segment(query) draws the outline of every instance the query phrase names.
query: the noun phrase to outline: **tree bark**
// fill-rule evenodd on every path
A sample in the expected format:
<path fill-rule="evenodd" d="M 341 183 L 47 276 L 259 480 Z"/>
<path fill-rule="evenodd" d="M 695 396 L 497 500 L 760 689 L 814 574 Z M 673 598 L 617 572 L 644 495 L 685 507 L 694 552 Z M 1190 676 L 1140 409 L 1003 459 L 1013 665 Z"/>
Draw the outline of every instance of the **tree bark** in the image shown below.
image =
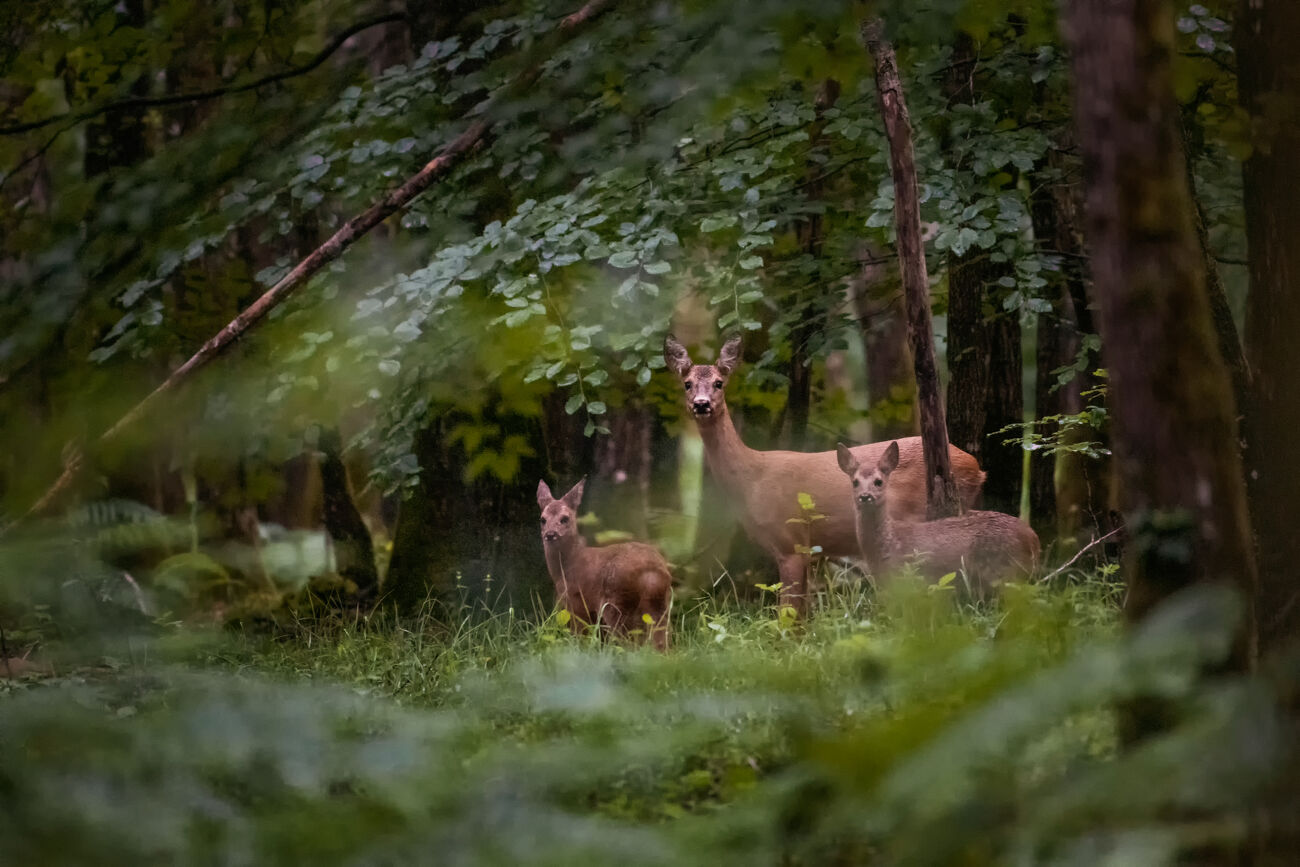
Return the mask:
<path fill-rule="evenodd" d="M 379 580 L 371 535 L 353 499 L 342 457 L 341 437 L 337 428 L 322 428 L 318 442 L 321 453 L 320 470 L 324 507 L 324 522 L 326 530 L 334 544 L 337 573 L 357 585 L 359 595 L 369 598 L 378 590 Z"/>
<path fill-rule="evenodd" d="M 1101 5 L 1075 0 L 1066 7 L 1065 30 L 1072 51 L 1076 122 L 1087 182 L 1087 224 L 1104 352 L 1111 382 L 1110 399 L 1119 495 L 1130 537 L 1124 563 L 1129 590 L 1124 612 L 1131 622 L 1141 621 L 1160 603 L 1190 584 L 1224 581 L 1250 600 L 1256 581 L 1229 376 L 1217 350 L 1197 247 L 1172 85 L 1173 13 L 1168 0 L 1117 0 Z M 1167 709 L 1156 702 L 1131 707 L 1123 720 L 1129 741 L 1161 729 Z M 1237 632 L 1227 668 L 1247 669 L 1252 657 L 1253 626 L 1247 617 Z"/>
<path fill-rule="evenodd" d="M 910 124 L 893 47 L 883 36 L 883 21 L 874 19 L 862 22 L 861 37 L 875 63 L 877 95 L 890 147 L 891 170 L 894 182 L 896 234 L 907 316 L 909 338 L 916 376 L 924 452 L 927 469 L 927 518 L 932 519 L 956 515 L 961 508 L 951 470 L 944 410 L 940 393 L 929 299 L 929 284 L 921 230 L 918 188 Z"/>
<path fill-rule="evenodd" d="M 1300 455 L 1294 439 L 1300 427 L 1300 379 L 1295 358 L 1296 335 L 1300 332 L 1300 201 L 1295 194 L 1295 171 L 1300 162 L 1300 70 L 1296 63 L 1294 37 L 1300 30 L 1300 4 L 1283 0 L 1242 0 L 1235 30 L 1241 101 L 1254 122 L 1253 150 L 1243 169 L 1250 284 L 1246 313 L 1245 334 L 1251 380 L 1245 418 L 1246 457 L 1249 493 L 1258 545 L 1260 588 L 1257 606 L 1261 648 L 1272 649 L 1300 635 L 1300 535 L 1294 523 L 1300 512 Z"/>
<path fill-rule="evenodd" d="M 816 209 L 823 195 L 825 161 L 814 157 L 826 148 L 824 112 L 835 104 L 840 92 L 839 82 L 829 78 L 821 83 L 814 100 L 814 119 L 809 132 L 809 154 L 805 171 L 804 197 L 814 208 L 797 228 L 799 244 L 803 253 L 819 265 L 822 252 L 824 232 L 822 214 Z M 791 356 L 786 418 L 789 433 L 788 444 L 791 449 L 802 450 L 808 448 L 807 429 L 811 400 L 812 367 L 808 348 L 816 329 L 817 316 L 823 311 L 821 305 L 810 302 L 803 306 L 798 322 L 791 332 Z M 821 289 L 822 277 L 819 268 L 813 271 L 813 288 L 816 293 Z"/>
<path fill-rule="evenodd" d="M 915 382 L 912 360 L 908 344 L 906 320 L 900 307 L 902 300 L 897 276 L 886 262 L 876 257 L 875 252 L 864 245 L 860 258 L 860 268 L 849 288 L 864 349 L 871 435 L 873 442 L 915 435 L 917 430 Z"/>
<path fill-rule="evenodd" d="M 630 401 L 623 406 L 611 410 L 607 418 L 611 434 L 599 436 L 595 443 L 595 477 L 587 487 L 588 508 L 598 516 L 602 529 L 628 531 L 640 540 L 649 537 L 649 498 L 651 474 L 651 441 L 653 418 L 649 409 L 642 403 Z"/>

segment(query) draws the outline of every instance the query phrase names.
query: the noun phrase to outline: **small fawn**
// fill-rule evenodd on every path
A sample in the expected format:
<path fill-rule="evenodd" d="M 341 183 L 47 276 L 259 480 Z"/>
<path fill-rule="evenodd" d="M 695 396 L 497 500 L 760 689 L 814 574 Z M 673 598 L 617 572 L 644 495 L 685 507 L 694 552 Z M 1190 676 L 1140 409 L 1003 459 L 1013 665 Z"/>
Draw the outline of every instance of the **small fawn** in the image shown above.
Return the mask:
<path fill-rule="evenodd" d="M 671 596 L 671 576 L 666 561 L 654 546 L 638 542 L 626 542 L 590 548 L 577 530 L 577 514 L 586 479 L 580 481 L 561 498 L 555 498 L 545 481 L 539 481 L 537 497 L 541 512 L 541 533 L 546 562 L 558 599 L 570 613 L 570 628 L 576 632 L 588 625 L 600 624 L 612 635 L 625 638 L 638 628 L 658 650 L 667 650 L 669 635 L 669 607 Z"/>
<path fill-rule="evenodd" d="M 977 596 L 1004 579 L 1023 576 L 1034 568 L 1041 548 L 1036 533 L 1017 518 L 1000 512 L 972 510 L 959 516 L 926 522 L 906 522 L 893 519 L 887 507 L 891 475 L 899 463 L 898 442 L 891 442 L 875 465 L 859 461 L 845 445 L 837 444 L 838 465 L 851 480 L 859 544 L 865 564 L 873 576 L 878 578 L 899 567 L 908 556 L 919 555 L 914 562 L 921 574 L 933 582 L 950 573 L 965 573 L 971 591 Z"/>

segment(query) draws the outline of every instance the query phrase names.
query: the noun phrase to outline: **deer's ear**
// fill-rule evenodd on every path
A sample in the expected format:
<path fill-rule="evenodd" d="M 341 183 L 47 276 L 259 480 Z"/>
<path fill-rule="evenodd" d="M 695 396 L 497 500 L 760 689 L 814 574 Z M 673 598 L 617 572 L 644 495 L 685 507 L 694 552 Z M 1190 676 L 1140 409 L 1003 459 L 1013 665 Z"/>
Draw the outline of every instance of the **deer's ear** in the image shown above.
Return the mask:
<path fill-rule="evenodd" d="M 537 491 L 537 497 L 538 505 L 543 509 L 555 499 L 547 483 L 543 480 L 539 480 Z"/>
<path fill-rule="evenodd" d="M 585 484 L 585 477 L 577 483 L 562 497 L 562 501 L 572 510 L 576 513 L 581 502 Z"/>
<path fill-rule="evenodd" d="M 843 472 L 850 476 L 855 474 L 859 466 L 857 461 L 848 447 L 841 443 L 837 443 L 837 455 L 839 466 Z"/>
<path fill-rule="evenodd" d="M 879 461 L 878 467 L 881 473 L 887 475 L 897 468 L 900 458 L 899 446 L 897 441 L 893 441 L 886 449 Z"/>
<path fill-rule="evenodd" d="M 716 366 L 728 378 L 740 364 L 742 343 L 740 335 L 734 335 L 725 342 L 720 350 Z"/>
<path fill-rule="evenodd" d="M 668 368 L 680 377 L 684 376 L 689 371 L 693 364 L 684 346 L 670 333 L 666 336 L 664 344 L 664 357 Z"/>

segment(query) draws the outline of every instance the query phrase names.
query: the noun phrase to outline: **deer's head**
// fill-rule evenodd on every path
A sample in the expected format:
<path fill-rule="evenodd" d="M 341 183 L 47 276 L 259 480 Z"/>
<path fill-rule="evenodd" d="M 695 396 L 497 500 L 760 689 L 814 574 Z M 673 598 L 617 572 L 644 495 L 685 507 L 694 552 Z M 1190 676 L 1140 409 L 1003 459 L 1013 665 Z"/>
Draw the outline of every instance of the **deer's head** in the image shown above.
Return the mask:
<path fill-rule="evenodd" d="M 586 478 L 574 485 L 562 498 L 555 498 L 545 481 L 538 481 L 537 498 L 541 513 L 541 533 L 544 545 L 562 545 L 578 538 L 577 521 L 577 511 L 581 501 Z"/>
<path fill-rule="evenodd" d="M 665 338 L 664 355 L 668 369 L 674 373 L 683 384 L 687 410 L 699 423 L 705 423 L 722 415 L 725 411 L 725 386 L 740 362 L 741 340 L 739 336 L 734 336 L 727 340 L 722 347 L 715 365 L 695 365 L 684 347 L 670 334 Z"/>
<path fill-rule="evenodd" d="M 837 455 L 840 468 L 849 476 L 853 489 L 856 508 L 883 508 L 889 477 L 899 463 L 899 447 L 896 441 L 889 445 L 877 463 L 873 465 L 863 465 L 844 444 L 837 444 Z"/>

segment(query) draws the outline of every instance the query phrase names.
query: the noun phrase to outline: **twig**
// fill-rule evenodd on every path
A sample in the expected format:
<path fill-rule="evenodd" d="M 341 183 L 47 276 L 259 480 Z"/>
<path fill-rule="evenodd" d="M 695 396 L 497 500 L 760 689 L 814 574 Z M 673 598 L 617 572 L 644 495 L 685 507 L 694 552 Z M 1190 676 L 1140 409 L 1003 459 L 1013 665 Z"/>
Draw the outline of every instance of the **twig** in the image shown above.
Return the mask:
<path fill-rule="evenodd" d="M 140 610 L 143 614 L 150 615 L 147 604 L 142 591 L 138 583 L 129 572 L 123 571 L 122 574 L 127 583 L 131 586 L 133 592 Z"/>
<path fill-rule="evenodd" d="M 360 32 L 387 23 L 406 20 L 406 13 L 390 13 L 359 22 L 343 30 L 323 49 L 305 64 L 242 83 L 232 83 L 204 90 L 151 97 L 136 97 L 106 103 L 96 107 L 49 116 L 41 119 L 0 128 L 0 136 L 16 135 L 35 130 L 66 119 L 71 123 L 59 131 L 56 136 L 71 126 L 108 112 L 127 109 L 156 107 L 215 99 L 222 96 L 241 93 L 311 72 L 322 64 L 350 38 Z"/>
<path fill-rule="evenodd" d="M 1115 535 L 1123 529 L 1122 526 L 1117 528 L 1102 536 L 1097 538 L 1082 548 L 1067 562 L 1052 572 L 1039 579 L 1039 583 L 1044 583 L 1062 572 L 1073 564 L 1085 553 L 1110 537 Z"/>
<path fill-rule="evenodd" d="M 369 208 L 345 223 L 337 232 L 305 258 L 290 272 L 204 344 L 200 349 L 98 438 L 97 442 L 101 445 L 119 436 L 123 430 L 139 420 L 161 398 L 213 359 L 325 266 L 339 257 L 355 242 L 390 216 L 403 210 L 417 197 L 445 175 L 486 137 L 493 124 L 491 109 L 505 97 L 524 92 L 540 78 L 547 53 L 542 45 L 526 70 L 509 83 L 478 112 L 478 117 L 458 136 L 442 147 L 435 157 L 416 174 Z M 553 32 L 555 38 L 565 42 L 608 7 L 612 0 L 589 0 L 580 10 L 564 18 Z M 24 520 L 44 510 L 75 478 L 83 462 L 67 465 L 61 476 L 19 520 Z"/>

